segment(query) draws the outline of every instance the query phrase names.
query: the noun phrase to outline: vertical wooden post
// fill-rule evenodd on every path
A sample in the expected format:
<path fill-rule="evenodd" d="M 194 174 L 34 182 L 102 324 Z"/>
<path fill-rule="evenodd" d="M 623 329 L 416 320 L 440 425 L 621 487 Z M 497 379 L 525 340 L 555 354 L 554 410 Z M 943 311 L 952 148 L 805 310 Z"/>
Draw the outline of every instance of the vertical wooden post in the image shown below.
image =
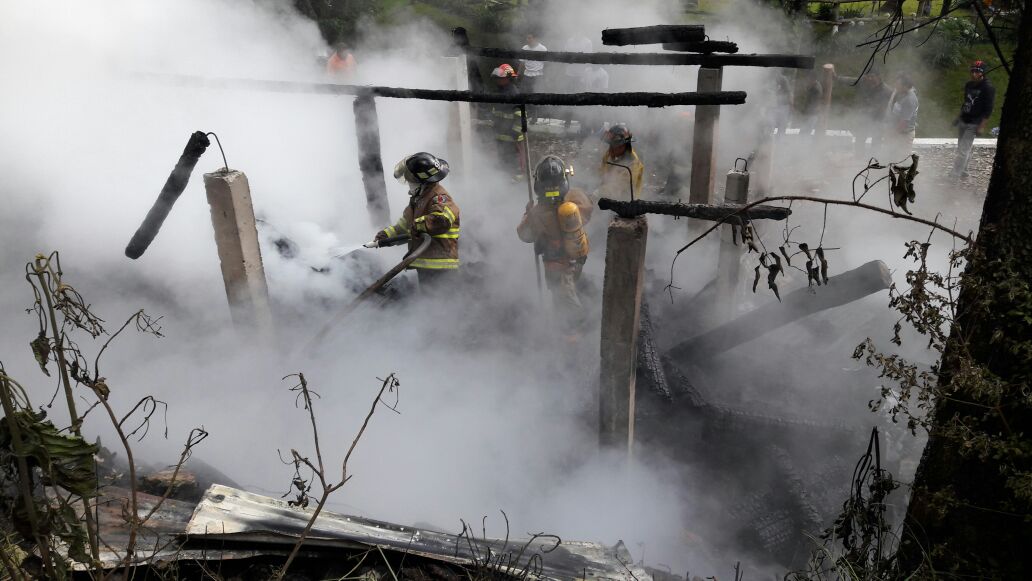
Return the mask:
<path fill-rule="evenodd" d="M 634 439 L 635 386 L 640 309 L 644 277 L 644 265 L 648 228 L 646 217 L 641 216 L 633 219 L 614 217 L 609 225 L 606 252 L 600 349 L 599 436 L 600 446 L 631 453 Z"/>
<path fill-rule="evenodd" d="M 272 319 L 268 296 L 268 290 L 259 245 L 248 181 L 243 172 L 226 169 L 204 175 L 204 182 L 227 296 L 234 325 L 243 332 L 257 332 L 267 338 L 272 336 Z"/>
<path fill-rule="evenodd" d="M 817 135 L 818 141 L 826 136 L 827 132 L 831 106 L 835 74 L 833 64 L 823 64 L 822 69 L 821 81 L 823 92 L 823 98 L 820 115 Z"/>
<path fill-rule="evenodd" d="M 692 156 L 692 167 L 689 202 L 695 204 L 713 204 L 717 137 L 720 106 L 696 106 Z M 697 91 L 702 92 L 720 91 L 722 82 L 722 68 L 703 68 L 698 71 Z"/>
<path fill-rule="evenodd" d="M 373 227 L 382 228 L 390 223 L 390 214 L 381 153 L 378 118 L 374 98 L 370 96 L 355 97 L 353 106 L 355 119 L 355 126 L 358 148 L 358 161 L 367 200 L 367 206 Z"/>

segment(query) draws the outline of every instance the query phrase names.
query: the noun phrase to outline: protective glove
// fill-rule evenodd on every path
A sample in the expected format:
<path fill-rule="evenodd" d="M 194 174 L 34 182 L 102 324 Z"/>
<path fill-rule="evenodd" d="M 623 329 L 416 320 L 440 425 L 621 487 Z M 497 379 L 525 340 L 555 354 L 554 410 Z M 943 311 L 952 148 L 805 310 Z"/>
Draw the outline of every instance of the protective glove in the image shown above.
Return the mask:
<path fill-rule="evenodd" d="M 381 231 L 377 232 L 374 238 L 374 241 L 379 242 L 380 242 L 387 239 L 388 237 L 385 231 L 381 230 Z"/>
<path fill-rule="evenodd" d="M 529 200 L 525 207 L 525 213 L 529 213 L 534 206 L 535 204 L 533 200 Z"/>

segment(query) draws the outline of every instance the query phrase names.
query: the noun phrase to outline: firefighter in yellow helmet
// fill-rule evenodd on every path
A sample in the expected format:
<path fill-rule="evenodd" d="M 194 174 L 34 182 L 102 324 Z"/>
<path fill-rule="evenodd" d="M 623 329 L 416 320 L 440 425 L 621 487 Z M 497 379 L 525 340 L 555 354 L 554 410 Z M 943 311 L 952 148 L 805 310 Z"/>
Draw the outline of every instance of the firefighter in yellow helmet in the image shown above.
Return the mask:
<path fill-rule="evenodd" d="M 409 251 L 413 251 L 419 245 L 422 232 L 428 233 L 432 238 L 430 245 L 422 255 L 413 261 L 410 267 L 416 269 L 422 290 L 430 290 L 459 268 L 458 243 L 460 232 L 460 215 L 459 208 L 440 182 L 450 172 L 449 163 L 426 152 L 419 152 L 406 157 L 395 166 L 394 177 L 409 189 L 410 201 L 399 220 L 376 234 L 376 241 L 406 235 L 410 236 Z"/>
<path fill-rule="evenodd" d="M 554 303 L 567 324 L 567 336 L 578 336 L 584 321 L 584 309 L 578 297 L 576 286 L 589 251 L 589 244 L 584 225 L 589 221 L 593 207 L 586 194 L 580 189 L 570 187 L 567 166 L 558 156 L 547 156 L 538 163 L 534 173 L 534 190 L 537 196 L 537 203 L 529 202 L 524 215 L 516 231 L 521 241 L 535 244 L 535 251 L 542 256 L 546 283 L 552 294 Z"/>
<path fill-rule="evenodd" d="M 596 199 L 603 197 L 619 200 L 630 201 L 632 183 L 634 199 L 640 199 L 644 181 L 644 165 L 631 145 L 634 138 L 625 124 L 617 124 L 610 127 L 603 135 L 603 141 L 609 146 L 603 153 L 599 170 L 600 176 L 600 183 L 594 194 Z M 610 164 L 617 164 L 630 168 L 630 176 L 625 168 Z"/>

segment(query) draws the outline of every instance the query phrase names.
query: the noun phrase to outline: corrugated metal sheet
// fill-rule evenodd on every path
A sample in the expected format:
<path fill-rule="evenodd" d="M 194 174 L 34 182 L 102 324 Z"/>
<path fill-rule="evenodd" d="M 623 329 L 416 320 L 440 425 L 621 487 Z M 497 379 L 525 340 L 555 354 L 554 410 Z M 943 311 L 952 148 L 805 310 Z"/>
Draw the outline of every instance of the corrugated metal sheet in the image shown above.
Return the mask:
<path fill-rule="evenodd" d="M 534 541 L 473 538 L 393 524 L 359 517 L 322 512 L 305 542 L 306 548 L 337 547 L 344 549 L 363 549 L 376 547 L 456 564 L 474 566 L 485 561 L 489 552 L 506 563 L 513 563 L 516 570 L 523 569 L 536 554 L 540 557 L 539 579 L 569 580 L 573 579 L 637 581 L 651 580 L 651 576 L 641 567 L 632 564 L 632 558 L 621 542 L 611 548 L 597 543 L 562 541 L 556 548 L 554 540 L 540 539 Z M 313 513 L 311 509 L 291 508 L 286 502 L 221 485 L 212 485 L 198 505 L 186 528 L 187 539 L 186 548 L 217 545 L 228 549 L 237 548 L 258 549 L 262 546 L 279 549 L 295 542 Z"/>

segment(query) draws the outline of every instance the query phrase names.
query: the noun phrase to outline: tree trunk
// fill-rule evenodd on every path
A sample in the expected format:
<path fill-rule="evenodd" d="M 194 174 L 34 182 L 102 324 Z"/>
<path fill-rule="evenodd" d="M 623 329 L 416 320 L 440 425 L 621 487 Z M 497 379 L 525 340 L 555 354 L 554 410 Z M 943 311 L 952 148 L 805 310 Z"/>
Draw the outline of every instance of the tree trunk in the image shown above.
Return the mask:
<path fill-rule="evenodd" d="M 1032 400 L 1029 389 L 1032 372 L 1032 245 L 1032 89 L 1032 10 L 1025 10 L 1021 23 L 1013 71 L 1005 100 L 999 141 L 974 254 L 964 276 L 955 322 L 940 365 L 939 388 L 946 397 L 939 397 L 933 412 L 930 437 L 916 475 L 899 556 L 905 574 L 921 570 L 920 577 L 953 573 L 973 578 L 1032 579 L 1032 431 Z M 996 387 L 970 372 L 982 368 L 1001 381 Z"/>

